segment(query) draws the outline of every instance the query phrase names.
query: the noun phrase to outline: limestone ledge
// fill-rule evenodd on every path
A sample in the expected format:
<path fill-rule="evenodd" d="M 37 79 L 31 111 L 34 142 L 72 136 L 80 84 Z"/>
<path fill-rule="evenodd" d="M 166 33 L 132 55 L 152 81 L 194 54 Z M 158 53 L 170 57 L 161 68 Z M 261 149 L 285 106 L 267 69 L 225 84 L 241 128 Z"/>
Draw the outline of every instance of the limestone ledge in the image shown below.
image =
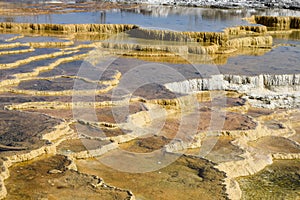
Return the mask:
<path fill-rule="evenodd" d="M 51 70 L 63 63 L 65 62 L 69 62 L 82 59 L 86 57 L 86 54 L 82 54 L 78 55 L 64 58 L 61 58 L 50 64 L 50 65 L 38 67 L 32 70 L 34 71 L 31 72 L 14 74 L 15 79 L 7 79 L 3 80 L 0 82 L 0 86 L 1 86 L 3 91 L 8 90 L 7 87 L 5 90 L 5 86 L 17 85 L 23 80 L 30 80 L 37 76 L 42 72 Z M 64 56 L 65 55 L 68 55 L 74 53 L 74 51 L 69 51 L 71 52 L 65 52 Z"/>
<path fill-rule="evenodd" d="M 68 96 L 77 95 L 75 96 L 83 95 L 81 96 L 87 95 L 91 95 L 102 94 L 106 93 L 115 87 L 115 86 L 106 85 L 106 87 L 102 89 L 88 90 L 72 90 L 54 91 L 47 91 L 29 90 L 13 89 L 9 89 L 8 91 L 15 94 L 23 94 L 37 96 Z"/>
<path fill-rule="evenodd" d="M 28 64 L 34 61 L 38 60 L 47 59 L 60 56 L 67 55 L 71 53 L 74 53 L 78 51 L 69 52 L 61 51 L 62 52 L 57 52 L 53 53 L 40 55 L 29 57 L 23 60 L 19 60 L 15 62 L 12 63 L 0 64 L 0 69 L 6 69 L 15 68 L 21 65 Z"/>
<path fill-rule="evenodd" d="M 135 25 L 109 24 L 104 25 L 100 24 L 78 24 L 68 25 L 46 24 L 35 24 L 13 23 L 0 23 L 0 31 L 2 26 L 3 31 L 12 30 L 28 30 L 51 31 L 73 33 L 94 33 L 94 32 L 107 34 L 123 32 L 129 30 L 128 34 L 133 37 L 150 39 L 183 42 L 183 45 L 164 45 L 166 46 L 159 45 L 137 44 L 122 44 L 107 42 L 99 44 L 103 48 L 118 50 L 137 51 L 149 52 L 153 53 L 161 51 L 164 52 L 169 52 L 177 54 L 226 54 L 231 53 L 237 50 L 236 48 L 255 47 L 261 48 L 261 47 L 265 48 L 266 46 L 270 48 L 272 44 L 272 36 L 265 36 L 268 32 L 266 26 L 240 26 L 227 28 L 222 32 L 182 32 L 163 30 L 155 30 L 139 28 Z M 55 43 L 40 43 L 18 44 L 21 45 L 28 45 L 34 47 L 57 46 L 67 46 L 72 44 L 72 40 L 67 42 Z M 190 42 L 194 42 L 194 45 L 189 45 Z M 221 49 L 221 47 L 226 47 L 227 49 Z"/>
<path fill-rule="evenodd" d="M 272 158 L 278 160 L 289 160 L 300 159 L 300 153 L 275 153 L 277 154 L 272 154 Z"/>
<path fill-rule="evenodd" d="M 248 101 L 244 104 L 246 105 L 240 106 L 238 106 L 228 107 L 223 108 L 221 109 L 227 112 L 234 112 L 239 113 L 246 114 L 249 109 L 251 106 L 249 102 Z"/>
<path fill-rule="evenodd" d="M 256 140 L 262 137 L 269 136 L 279 136 L 283 137 L 287 136 L 291 136 L 295 134 L 295 131 L 289 126 L 287 125 L 286 124 L 284 129 L 276 130 L 276 132 L 273 131 L 275 130 L 271 130 L 262 125 L 261 124 L 261 123 L 255 120 L 254 120 L 257 124 L 257 126 L 255 130 L 250 130 L 244 131 L 246 130 L 240 131 L 227 131 L 225 130 L 220 133 L 221 135 L 230 136 L 234 138 L 235 138 L 243 140 L 252 141 Z M 235 141 L 236 144 L 240 144 L 237 142 L 240 140 Z"/>
<path fill-rule="evenodd" d="M 0 55 L 4 55 L 17 54 L 26 53 L 35 51 L 35 49 L 31 47 L 31 48 L 20 50 L 6 51 L 2 51 L 1 50 Z"/>
<path fill-rule="evenodd" d="M 15 40 L 20 39 L 24 37 L 24 35 L 18 35 L 13 37 L 12 37 L 5 40 L 6 42 L 10 42 Z"/>
<path fill-rule="evenodd" d="M 93 84 L 106 85 L 116 86 L 119 82 L 120 77 L 121 79 L 121 74 L 118 70 L 115 75 L 111 77 L 111 80 L 97 81 L 99 80 L 93 80 L 86 78 L 77 76 L 61 75 L 49 77 L 40 77 L 33 79 L 36 80 L 50 80 L 62 78 L 66 78 L 82 80 L 82 81 Z"/>
<path fill-rule="evenodd" d="M 34 77 L 38 76 L 39 74 L 43 72 L 52 70 L 56 67 L 63 63 L 70 62 L 82 59 L 86 57 L 88 55 L 86 54 L 77 54 L 79 55 L 67 57 L 63 58 L 61 58 L 46 66 L 41 66 L 34 69 L 33 70 L 32 72 L 15 74 L 14 73 L 14 77 L 18 80 L 31 80 L 33 76 Z M 67 55 L 77 52 L 75 51 L 70 51 L 68 52 L 67 52 L 63 55 Z"/>
<path fill-rule="evenodd" d="M 220 46 L 224 46 L 231 38 L 231 36 L 262 35 L 266 34 L 268 31 L 266 26 L 262 26 L 258 25 L 259 26 L 242 26 L 230 27 L 223 30 L 223 32 L 181 32 L 164 30 L 160 30 L 144 29 L 140 28 L 129 31 L 129 35 L 139 38 L 144 38 L 158 40 L 172 41 L 183 42 L 193 42 L 208 43 L 212 43 Z"/>
<path fill-rule="evenodd" d="M 88 149 L 84 151 L 76 152 L 66 153 L 66 154 L 69 158 L 76 159 L 84 159 L 96 157 L 100 156 L 110 151 L 119 148 L 118 143 L 114 142 L 113 143 L 107 144 L 97 149 Z"/>
<path fill-rule="evenodd" d="M 99 80 L 93 80 L 86 78 L 77 76 L 61 75 L 54 76 L 48 77 L 34 77 L 36 76 L 42 72 L 48 70 L 50 70 L 63 62 L 68 62 L 83 58 L 85 57 L 85 53 L 84 55 L 78 55 L 80 56 L 66 58 L 54 63 L 47 67 L 40 67 L 34 70 L 34 72 L 15 74 L 16 79 L 11 80 L 3 81 L 7 85 L 15 85 L 25 80 L 52 80 L 62 78 L 76 79 L 81 80 L 87 83 L 103 85 L 116 86 L 119 82 L 120 77 L 121 79 L 121 73 L 117 70 L 116 69 L 116 74 L 112 76 L 110 80 L 103 80 L 97 81 Z"/>
<path fill-rule="evenodd" d="M 199 79 L 190 79 L 179 82 L 168 83 L 164 85 L 168 89 L 173 92 L 187 94 L 202 91 L 225 90 L 232 91 L 236 91 L 245 94 L 251 104 L 259 107 L 276 108 L 276 107 L 285 108 L 299 107 L 300 97 L 300 74 L 290 74 L 274 75 L 264 74 L 256 76 L 234 75 L 226 75 L 221 74 L 217 75 L 212 75 L 211 77 Z"/>
<path fill-rule="evenodd" d="M 58 47 L 65 47 L 69 46 L 74 45 L 74 41 L 65 41 L 61 42 L 30 42 L 22 43 L 18 42 L 14 43 L 2 44 L 0 45 L 0 49 L 6 49 L 20 47 L 30 47 L 27 51 L 25 50 L 7 51 L 5 51 L 1 52 L 1 55 L 5 53 L 8 54 L 12 54 L 29 52 L 34 51 L 31 49 L 37 48 L 41 48 Z"/>
<path fill-rule="evenodd" d="M 103 48 L 118 50 L 137 51 L 149 52 L 154 53 L 158 51 L 167 52 L 178 54 L 222 54 L 231 53 L 238 50 L 236 48 L 242 49 L 246 47 L 267 48 L 272 48 L 273 40 L 272 36 L 266 35 L 268 31 L 266 26 L 238 26 L 224 29 L 224 32 L 182 32 L 163 30 L 141 29 L 143 28 L 134 29 L 128 32 L 129 35 L 133 37 L 157 40 L 181 42 L 183 44 L 179 46 L 173 45 L 155 45 L 137 44 L 115 43 L 108 42 L 99 44 Z M 190 45 L 189 42 L 193 42 L 199 45 Z M 225 46 L 226 50 L 223 50 Z"/>
<path fill-rule="evenodd" d="M 113 51 L 112 54 L 119 55 L 119 56 L 134 57 L 140 58 L 143 57 L 152 58 L 162 60 L 160 59 L 164 57 L 166 58 L 170 58 L 175 57 L 173 58 L 178 58 L 178 55 L 174 54 L 176 53 L 168 52 L 159 52 L 161 51 L 153 52 L 145 52 L 133 50 L 134 51 L 121 50 L 117 50 L 119 51 Z"/>
<path fill-rule="evenodd" d="M 15 42 L 15 43 L 1 44 L 0 45 L 0 49 L 10 48 L 14 48 L 22 46 L 29 46 L 29 43 L 24 44 L 19 42 Z"/>
<path fill-rule="evenodd" d="M 89 44 L 81 44 L 74 47 L 67 47 L 62 50 L 68 51 L 70 51 L 79 50 L 85 48 L 93 48 L 97 47 L 97 43 L 91 43 Z"/>
<path fill-rule="evenodd" d="M 112 43 L 107 42 L 103 43 L 99 43 L 100 47 L 107 49 L 122 50 L 133 51 L 152 52 L 150 53 L 163 52 L 179 54 L 190 54 L 188 53 L 195 54 L 213 54 L 218 52 L 219 46 L 215 44 L 213 44 L 206 46 L 200 46 L 202 45 L 197 46 L 193 45 L 194 46 L 184 45 L 172 45 L 174 46 L 168 45 L 153 45 L 137 44 L 117 43 Z M 114 52 L 114 54 L 118 54 L 118 52 Z"/>
<path fill-rule="evenodd" d="M 30 42 L 29 45 L 30 46 L 34 48 L 43 48 L 64 47 L 74 45 L 74 41 L 66 41 L 64 42 Z"/>
<path fill-rule="evenodd" d="M 115 136 L 102 138 L 100 139 L 103 140 L 110 141 L 114 143 L 113 147 L 108 148 L 108 150 L 112 150 L 117 148 L 120 146 L 115 146 L 116 143 L 117 145 L 123 143 L 128 142 L 137 138 L 138 136 L 139 135 L 135 135 L 131 133 L 129 134 L 127 134 Z M 84 138 L 93 140 L 97 140 L 100 138 L 96 137 L 92 137 L 85 135 L 81 134 Z M 83 155 L 86 155 L 86 153 L 83 153 Z M 102 151 L 101 149 L 100 154 Z M 98 154 L 97 152 L 96 154 Z M 100 155 L 102 155 L 101 153 Z"/>
<path fill-rule="evenodd" d="M 255 37 L 249 37 L 237 38 L 231 39 L 227 41 L 225 46 L 237 48 L 250 47 L 257 47 L 272 48 L 273 40 L 272 36 L 259 36 Z"/>
<path fill-rule="evenodd" d="M 151 39 L 158 40 L 172 41 L 183 42 L 194 42 L 213 43 L 219 45 L 221 45 L 228 40 L 228 35 L 224 33 L 220 32 L 182 32 L 163 30 L 153 30 L 138 28 L 140 29 L 135 29 L 129 32 L 130 35 L 134 37 Z"/>
<path fill-rule="evenodd" d="M 107 106 L 113 106 L 116 104 L 115 103 L 110 101 L 96 102 L 58 102 L 55 101 L 51 102 L 29 102 L 17 104 L 14 104 L 6 106 L 5 105 L 5 109 L 10 110 L 17 110 L 36 109 L 38 110 L 43 109 L 70 109 L 75 108 L 73 109 L 80 108 L 99 108 Z"/>
<path fill-rule="evenodd" d="M 273 94 L 271 92 L 271 94 L 267 91 L 258 91 L 258 93 L 253 92 L 248 94 L 246 97 L 251 105 L 255 106 L 256 107 L 272 109 L 279 108 L 286 108 L 290 109 L 295 108 L 299 108 L 300 104 L 300 94 L 298 91 L 293 93 L 289 92 L 289 88 L 287 88 L 288 93 L 286 95 L 283 91 L 281 95 L 280 92 Z"/>
<path fill-rule="evenodd" d="M 129 190 L 123 189 L 113 186 L 107 184 L 102 181 L 103 182 L 98 183 L 100 184 L 95 187 L 100 186 L 105 186 L 103 187 L 108 188 L 114 190 L 123 192 L 127 192 L 128 196 L 129 196 L 128 200 L 136 200 L 136 199 L 133 193 Z M 100 180 L 102 180 L 101 178 Z"/>
<path fill-rule="evenodd" d="M 133 29 L 138 27 L 136 25 L 124 24 L 42 24 L 24 23 L 2 22 L 0 24 L 0 30 L 5 30 L 3 31 L 12 30 L 20 30 L 24 31 L 26 30 L 43 32 L 48 31 L 54 31 L 68 33 L 79 33 L 94 32 L 111 34 L 112 33 L 118 33 Z"/>
<path fill-rule="evenodd" d="M 158 40 L 171 41 L 184 42 L 188 42 L 192 41 L 192 38 L 182 32 L 171 31 L 165 30 L 155 30 L 139 28 L 138 29 L 134 29 L 128 32 L 129 35 L 133 37 L 140 38 L 144 38 Z"/>
<path fill-rule="evenodd" d="M 23 110 L 34 109 L 38 110 L 45 109 L 66 109 L 89 108 L 98 108 L 110 106 L 128 106 L 128 99 L 117 101 L 105 101 L 97 102 L 99 101 L 91 102 L 75 102 L 76 98 L 74 102 L 60 102 L 56 101 L 48 102 L 49 101 L 41 102 L 32 102 L 18 103 L 4 106 L 5 110 Z M 130 102 L 143 102 L 147 104 L 147 108 L 151 109 L 156 108 L 156 111 L 163 110 L 167 112 L 175 112 L 181 109 L 186 109 L 190 110 L 198 104 L 196 103 L 197 97 L 194 95 L 189 95 L 187 96 L 179 97 L 175 99 L 164 99 L 144 100 L 139 98 L 135 99 L 130 99 Z M 138 118 L 139 113 L 132 115 L 132 118 Z M 158 116 L 158 113 L 155 115 Z"/>
<path fill-rule="evenodd" d="M 145 102 L 151 105 L 157 105 L 167 110 L 168 111 L 176 110 L 179 111 L 192 111 L 196 106 L 197 108 L 198 104 L 197 96 L 198 95 L 189 93 L 189 95 L 179 96 L 173 98 L 165 99 L 164 98 L 158 99 L 145 100 Z"/>
<path fill-rule="evenodd" d="M 249 22 L 259 24 L 265 25 L 265 26 L 274 28 L 279 29 L 300 29 L 300 17 L 282 16 L 255 16 L 255 15 L 247 19 Z"/>
<path fill-rule="evenodd" d="M 263 34 L 268 32 L 267 27 L 265 26 L 244 26 L 243 25 L 239 26 L 226 28 L 225 27 L 224 32 L 229 35 L 246 35 L 259 34 Z"/>
<path fill-rule="evenodd" d="M 183 57 L 187 55 L 189 56 L 206 55 L 211 55 L 226 54 L 230 55 L 247 53 L 247 49 L 250 54 L 256 53 L 260 50 L 260 55 L 261 55 L 272 49 L 273 40 L 272 36 L 254 36 L 248 37 L 233 38 L 226 41 L 223 46 L 218 45 L 213 43 L 206 44 L 196 43 L 184 43 L 180 45 L 161 45 L 139 44 L 126 43 L 108 42 L 102 42 L 98 43 L 99 49 L 103 50 L 107 50 L 110 54 L 127 56 L 144 57 Z M 219 63 L 227 63 L 223 61 Z M 248 50 L 251 49 L 251 51 Z"/>

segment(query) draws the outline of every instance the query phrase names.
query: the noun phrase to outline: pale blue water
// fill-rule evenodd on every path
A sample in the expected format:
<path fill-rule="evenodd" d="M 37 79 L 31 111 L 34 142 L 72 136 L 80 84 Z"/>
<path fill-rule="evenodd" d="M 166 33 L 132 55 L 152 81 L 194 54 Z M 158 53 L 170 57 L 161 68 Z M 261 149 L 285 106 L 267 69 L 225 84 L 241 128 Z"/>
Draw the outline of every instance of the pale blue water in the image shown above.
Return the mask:
<path fill-rule="evenodd" d="M 18 22 L 43 23 L 53 23 L 62 24 L 83 23 L 134 24 L 148 28 L 163 29 L 185 31 L 220 31 L 227 27 L 243 24 L 249 24 L 241 18 L 247 17 L 253 14 L 270 15 L 289 15 L 285 10 L 268 10 L 264 11 L 244 10 L 226 10 L 216 9 L 194 8 L 153 6 L 140 9 L 122 10 L 118 9 L 106 11 L 86 12 L 60 14 L 56 14 L 29 16 L 20 16 L 10 17 L 11 21 Z M 300 57 L 300 34 L 296 32 L 287 38 L 274 38 L 274 44 L 287 43 L 294 46 L 279 47 L 274 49 L 262 56 L 244 55 L 229 58 L 226 64 L 218 65 L 218 71 L 222 73 L 255 75 L 262 73 L 274 74 L 291 73 L 300 73 L 299 69 Z M 22 56 L 30 55 L 30 53 L 14 56 L 5 56 L 0 58 L 0 63 L 8 62 L 8 59 L 16 59 Z M 16 40 L 22 42 L 27 41 L 27 37 Z M 8 18 L 0 16 L 0 21 L 4 21 Z M 300 12 L 291 11 L 293 15 L 298 15 Z M 3 41 L 9 36 L 3 35 Z M 50 37 L 46 40 L 57 40 Z M 191 76 L 194 74 L 194 70 L 190 72 Z M 179 65 L 179 70 L 183 66 Z M 36 37 L 35 40 L 41 39 Z M 203 67 L 208 68 L 204 64 Z"/>
<path fill-rule="evenodd" d="M 258 15 L 300 15 L 300 11 L 276 10 L 253 10 L 240 9 L 236 10 L 203 8 L 181 7 L 159 6 L 142 6 L 142 7 L 131 9 L 114 9 L 105 11 L 81 12 L 57 14 L 18 16 L 0 16 L 0 22 L 7 21 L 15 22 L 38 23 L 70 24 L 100 23 L 101 24 L 135 24 L 146 28 L 183 31 L 222 31 L 224 28 L 239 25 L 248 25 L 248 22 L 241 19 L 255 14 Z"/>
<path fill-rule="evenodd" d="M 160 29 L 170 30 L 187 31 L 222 31 L 225 27 L 243 24 L 249 24 L 245 21 L 241 20 L 241 18 L 223 19 L 222 18 L 216 19 L 210 19 L 203 17 L 202 11 L 203 9 L 198 8 L 199 12 L 195 13 L 178 14 L 170 14 L 166 16 L 157 16 L 145 15 L 138 13 L 129 12 L 117 10 L 112 10 L 104 12 L 106 13 L 100 11 L 96 12 L 83 12 L 77 13 L 55 14 L 46 15 L 28 16 L 18 16 L 13 18 L 12 22 L 37 23 L 43 23 L 66 24 L 87 24 L 91 23 L 108 24 L 134 24 L 138 25 L 142 27 Z M 6 21 L 6 18 L 0 17 L 0 22 Z"/>

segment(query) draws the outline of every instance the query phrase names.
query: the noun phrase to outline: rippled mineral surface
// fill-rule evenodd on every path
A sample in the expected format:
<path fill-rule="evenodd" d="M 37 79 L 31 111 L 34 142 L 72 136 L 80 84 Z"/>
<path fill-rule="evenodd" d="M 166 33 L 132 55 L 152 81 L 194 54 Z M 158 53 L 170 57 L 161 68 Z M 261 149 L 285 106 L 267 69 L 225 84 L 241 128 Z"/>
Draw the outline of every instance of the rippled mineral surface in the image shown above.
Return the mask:
<path fill-rule="evenodd" d="M 224 9 L 120 3 L 105 1 L 0 1 L 0 199 L 50 199 L 126 199 L 130 200 L 173 199 L 300 199 L 300 190 L 300 14 L 298 10 L 278 9 Z"/>

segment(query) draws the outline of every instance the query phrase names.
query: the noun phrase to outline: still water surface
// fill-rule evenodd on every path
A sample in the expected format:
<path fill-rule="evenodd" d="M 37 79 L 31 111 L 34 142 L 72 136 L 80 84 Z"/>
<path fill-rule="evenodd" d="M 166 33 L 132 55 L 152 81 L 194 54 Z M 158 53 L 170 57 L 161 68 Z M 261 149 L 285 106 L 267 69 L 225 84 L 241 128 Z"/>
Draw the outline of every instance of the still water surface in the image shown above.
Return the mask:
<path fill-rule="evenodd" d="M 200 8 L 182 7 L 157 6 L 142 6 L 138 8 L 130 9 L 115 9 L 103 11 L 83 12 L 75 12 L 60 14 L 49 14 L 17 16 L 0 16 L 0 21 L 22 22 L 31 23 L 44 23 L 67 24 L 72 24 L 77 23 L 81 24 L 88 23 L 115 24 L 135 24 L 147 28 L 184 31 L 221 31 L 225 28 L 237 25 L 245 25 L 249 23 L 242 19 L 243 18 L 256 14 L 257 15 L 281 15 L 285 16 L 287 15 L 300 16 L 300 11 L 293 11 L 278 9 L 280 10 L 259 10 L 261 11 L 250 9 L 227 10 L 221 9 Z"/>

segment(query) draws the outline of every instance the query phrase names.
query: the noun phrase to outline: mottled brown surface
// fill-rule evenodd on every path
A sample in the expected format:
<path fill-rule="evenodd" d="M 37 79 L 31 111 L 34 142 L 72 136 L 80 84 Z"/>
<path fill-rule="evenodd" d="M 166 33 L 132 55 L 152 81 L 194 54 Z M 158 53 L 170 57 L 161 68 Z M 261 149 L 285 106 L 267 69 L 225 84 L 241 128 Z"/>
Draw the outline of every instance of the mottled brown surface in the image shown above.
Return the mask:
<path fill-rule="evenodd" d="M 28 109 L 27 111 L 38 113 L 40 113 L 48 115 L 53 117 L 56 118 L 64 119 L 69 120 L 73 118 L 73 113 L 72 109 L 55 109 L 53 106 L 53 109 Z"/>
<path fill-rule="evenodd" d="M 96 109 L 96 114 L 99 122 L 118 123 L 125 123 L 129 115 L 137 113 L 141 111 L 145 111 L 147 110 L 145 106 L 141 103 L 132 103 L 127 106 L 117 107 L 108 107 Z"/>
<path fill-rule="evenodd" d="M 165 146 L 164 145 L 168 144 L 171 140 L 163 136 L 152 136 L 150 137 L 145 137 L 132 140 L 129 142 L 121 144 L 120 147 L 121 148 L 127 151 L 141 153 L 153 152 L 153 151 L 161 149 Z"/>
<path fill-rule="evenodd" d="M 250 108 L 247 113 L 247 115 L 251 116 L 252 117 L 258 117 L 266 115 L 270 115 L 270 114 L 274 113 L 274 111 L 269 109 L 261 108 Z"/>
<path fill-rule="evenodd" d="M 71 127 L 78 135 L 83 135 L 89 137 L 95 138 L 99 138 L 112 137 L 126 134 L 131 132 L 131 131 L 119 128 L 120 127 L 107 127 L 103 125 L 101 126 L 92 126 L 87 124 L 75 123 L 76 124 L 72 124 Z"/>
<path fill-rule="evenodd" d="M 213 164 L 205 160 L 191 157 L 183 156 L 170 165 L 157 171 L 146 173 L 125 173 L 107 167 L 96 160 L 81 160 L 77 161 L 78 166 L 80 171 L 87 173 L 95 174 L 103 178 L 108 183 L 116 186 L 130 189 L 138 199 L 147 199 L 151 200 L 160 199 L 164 200 L 175 199 L 227 199 L 222 183 L 225 176 L 225 174 L 213 168 Z"/>
<path fill-rule="evenodd" d="M 148 100 L 155 99 L 173 99 L 182 96 L 181 94 L 177 94 L 169 90 L 162 85 L 161 85 L 153 83 L 151 84 L 144 85 L 138 88 L 134 91 L 133 96 L 138 96 Z"/>
<path fill-rule="evenodd" d="M 298 146 L 290 140 L 286 138 L 280 137 L 271 136 L 267 136 L 259 139 L 250 143 L 251 146 L 264 151 L 266 152 L 275 153 L 300 153 L 300 146 Z"/>
<path fill-rule="evenodd" d="M 66 78 L 56 78 L 58 79 L 42 80 L 35 80 L 25 81 L 21 82 L 18 86 L 18 89 L 27 90 L 48 91 L 55 91 L 74 90 L 89 90 L 102 89 L 106 88 L 106 85 L 100 84 L 89 83 L 81 80 L 80 79 Z"/>
<path fill-rule="evenodd" d="M 184 128 L 192 130 L 189 132 L 198 132 L 212 130 L 249 130 L 254 129 L 257 125 L 252 119 L 245 115 L 237 113 L 229 112 L 223 113 L 215 110 L 213 114 L 211 109 L 203 107 L 198 113 L 198 115 L 194 114 L 191 114 L 187 116 L 179 116 L 176 118 L 169 118 L 167 119 L 161 132 L 166 134 L 167 136 L 172 138 L 178 133 L 180 124 Z M 197 129 L 195 126 L 198 125 Z"/>
<path fill-rule="evenodd" d="M 236 146 L 231 143 L 234 139 L 230 137 L 226 136 L 223 136 L 218 138 L 215 144 L 211 150 L 205 157 L 206 158 L 214 162 L 218 162 L 217 163 L 221 162 L 225 162 L 237 160 L 241 160 L 243 158 L 239 156 L 245 152 L 237 146 Z M 209 140 L 212 140 L 212 142 L 215 142 L 214 139 L 207 138 L 206 140 L 205 138 L 202 144 L 205 145 L 207 141 L 209 144 Z"/>
<path fill-rule="evenodd" d="M 12 94 L 8 93 L 10 94 L 1 94 L 0 97 L 0 103 L 7 104 L 17 103 L 36 102 L 52 101 L 65 102 L 70 102 L 72 99 L 72 97 L 68 96 L 33 96 L 18 94 Z"/>
<path fill-rule="evenodd" d="M 120 191 L 101 186 L 96 187 L 92 186 L 99 183 L 99 179 L 93 176 L 78 173 L 78 172 L 66 169 L 66 166 L 70 163 L 65 156 L 53 156 L 35 160 L 27 163 L 18 164 L 10 169 L 10 178 L 5 181 L 8 191 L 8 195 L 6 199 L 46 199 L 61 199 L 65 200 L 74 199 L 92 199 L 123 200 L 129 197 L 126 191 Z M 51 170 L 59 170 L 58 173 L 51 173 Z"/>
<path fill-rule="evenodd" d="M 73 139 L 71 140 L 67 140 L 61 143 L 57 148 L 60 152 L 77 152 L 89 150 L 98 149 L 110 143 L 109 141 L 103 141 L 87 139 Z"/>
<path fill-rule="evenodd" d="M 43 135 L 50 132 L 54 130 L 54 126 L 58 125 L 61 121 L 57 119 L 52 118 L 45 115 L 34 113 L 14 111 L 0 111 L 0 140 L 1 145 L 4 145 L 16 147 L 21 147 L 25 148 L 29 150 L 35 149 L 44 145 L 45 141 L 41 140 Z M 1 152 L 1 154 L 6 154 L 9 152 Z"/>

